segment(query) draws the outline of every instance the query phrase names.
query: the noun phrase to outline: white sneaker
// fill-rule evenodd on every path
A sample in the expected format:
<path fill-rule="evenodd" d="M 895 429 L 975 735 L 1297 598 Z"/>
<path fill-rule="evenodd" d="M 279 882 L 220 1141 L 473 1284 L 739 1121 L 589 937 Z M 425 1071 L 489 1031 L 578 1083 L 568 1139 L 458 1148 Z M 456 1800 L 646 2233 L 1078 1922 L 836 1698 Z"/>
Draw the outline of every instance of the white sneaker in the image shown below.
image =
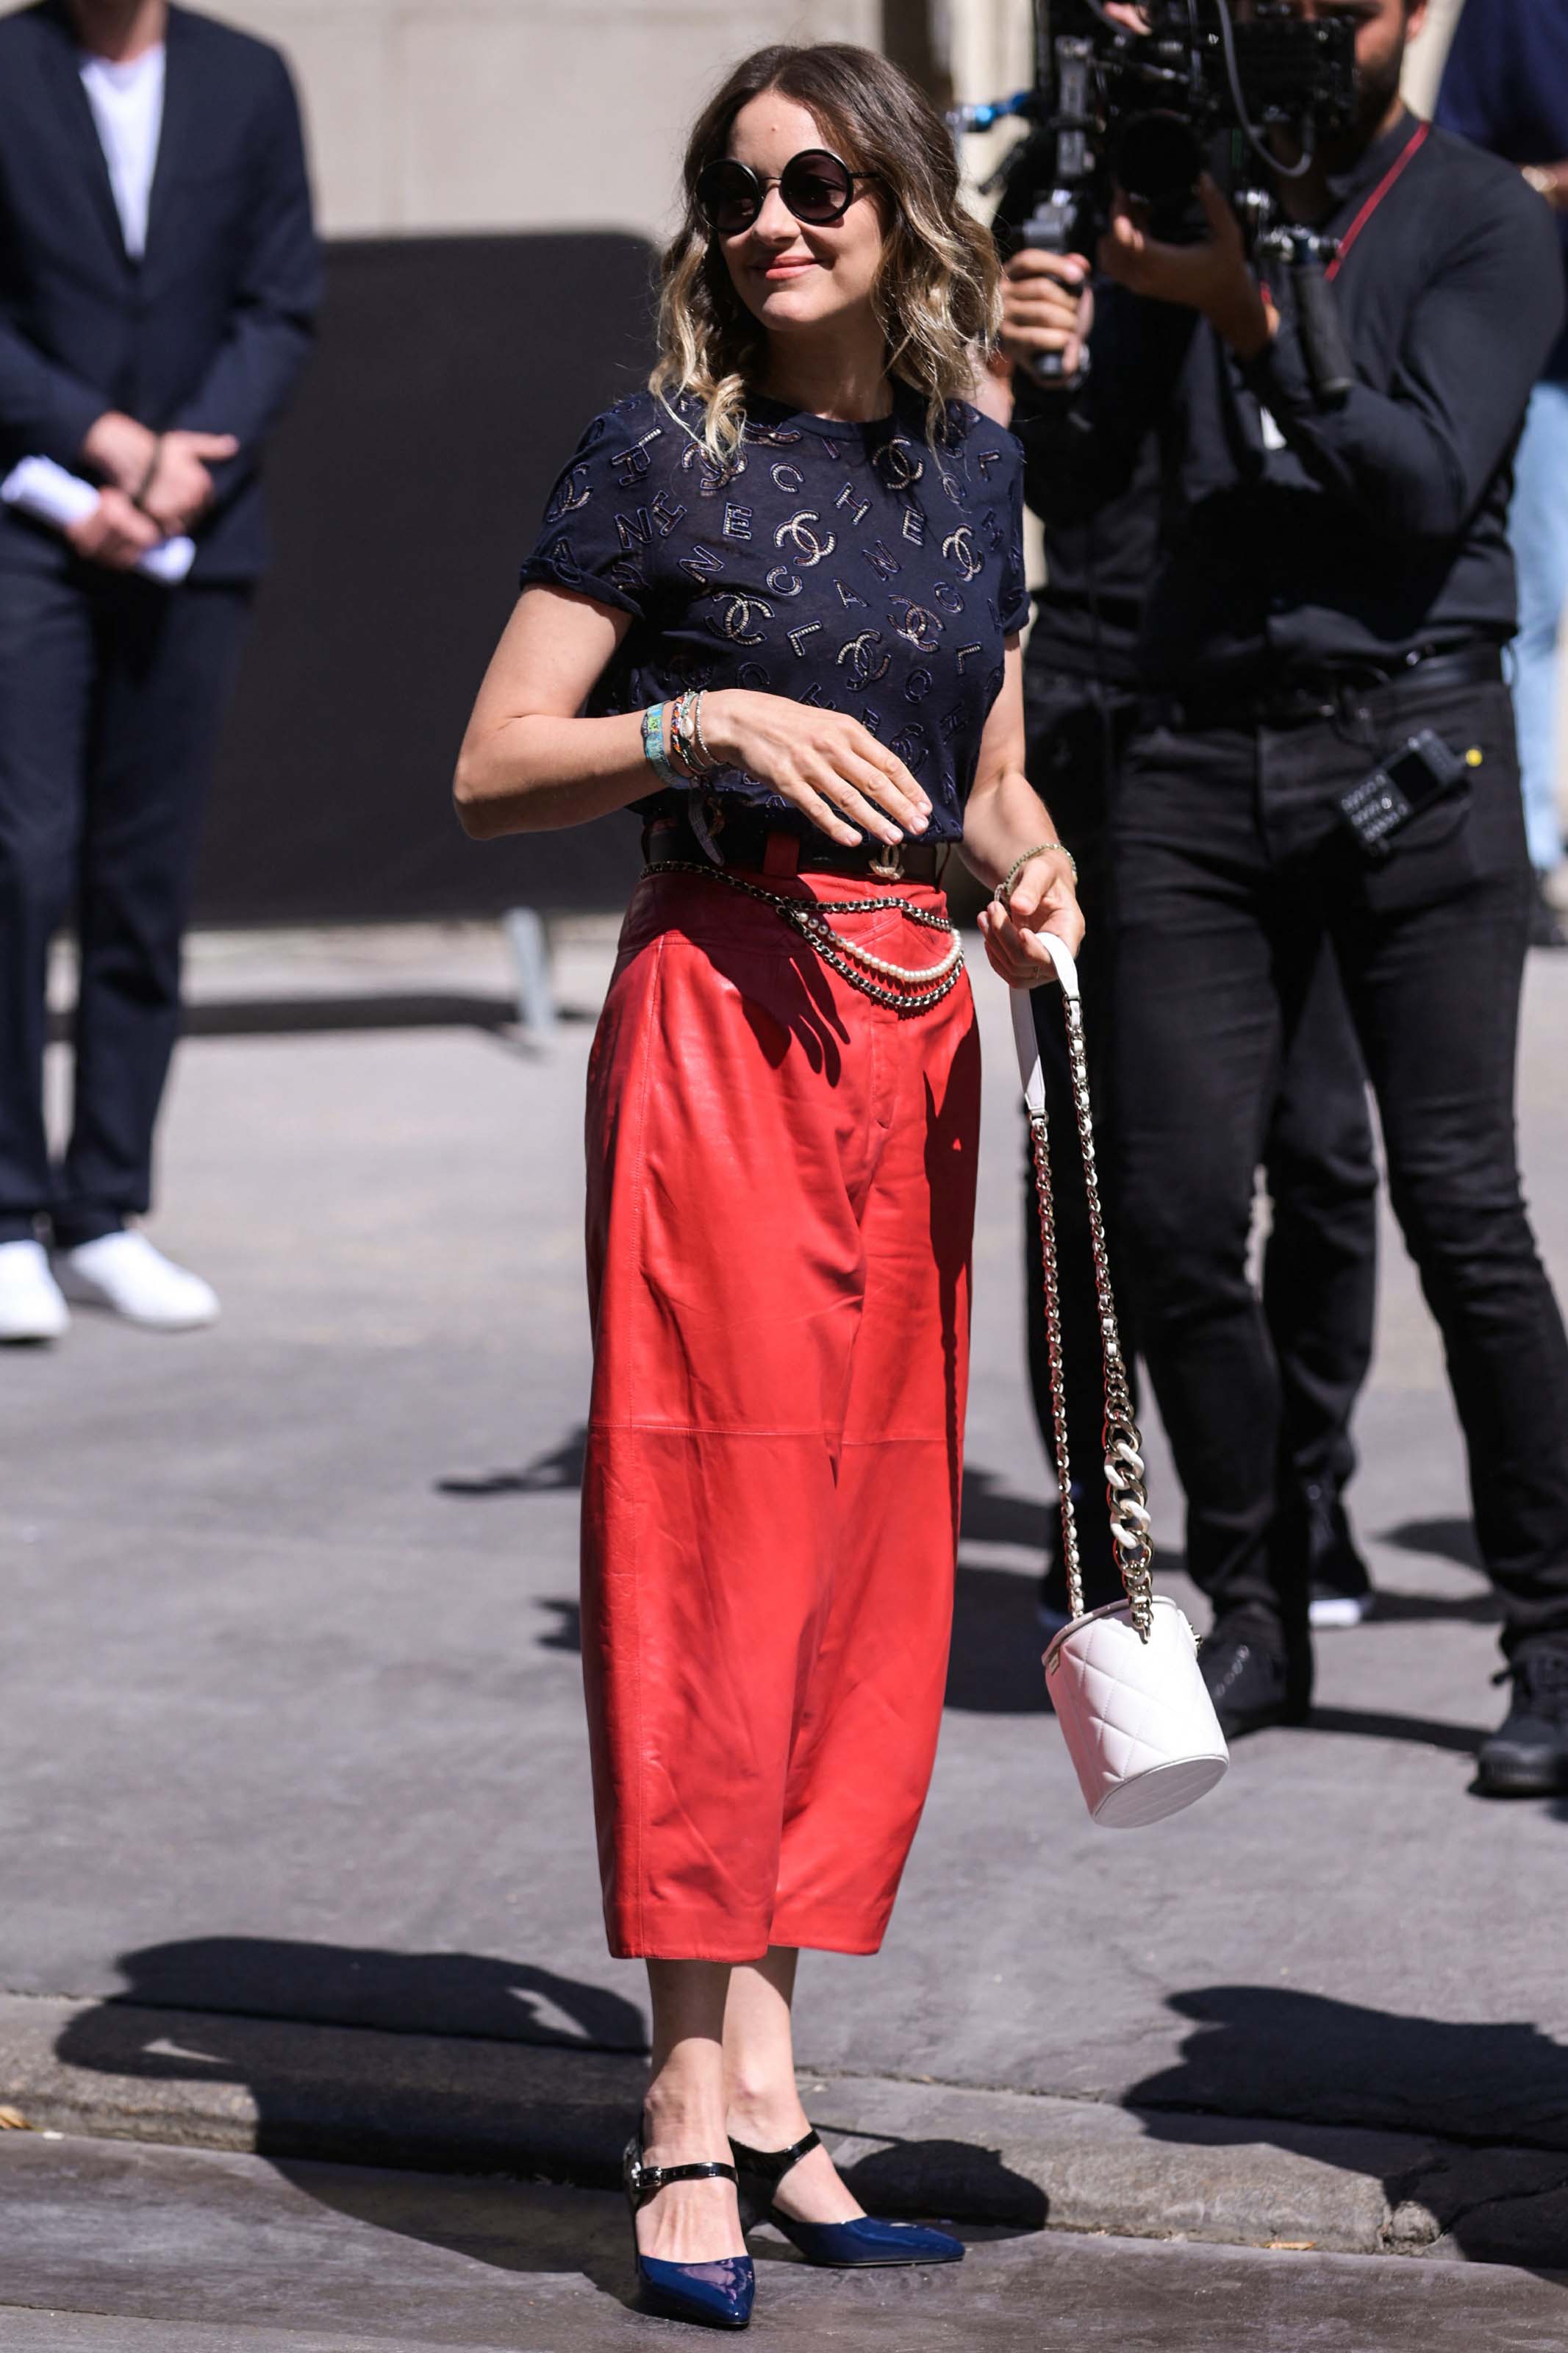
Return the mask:
<path fill-rule="evenodd" d="M 0 1243 L 0 1343 L 50 1341 L 64 1335 L 70 1321 L 66 1300 L 50 1271 L 47 1256 L 40 1242 L 24 1239 Z"/>
<path fill-rule="evenodd" d="M 140 1231 L 124 1229 L 57 1253 L 54 1261 L 63 1293 L 70 1301 L 107 1307 L 141 1325 L 166 1330 L 192 1329 L 215 1323 L 220 1312 L 217 1296 L 204 1280 L 163 1257 Z"/>

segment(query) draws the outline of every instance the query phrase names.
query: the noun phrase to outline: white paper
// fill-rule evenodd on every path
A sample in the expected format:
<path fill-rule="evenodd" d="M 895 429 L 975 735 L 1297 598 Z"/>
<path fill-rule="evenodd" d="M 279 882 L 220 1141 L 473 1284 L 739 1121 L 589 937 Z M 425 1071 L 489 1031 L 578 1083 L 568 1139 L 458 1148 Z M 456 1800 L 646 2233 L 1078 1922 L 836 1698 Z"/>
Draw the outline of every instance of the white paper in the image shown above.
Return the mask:
<path fill-rule="evenodd" d="M 0 501 L 62 532 L 89 516 L 99 503 L 99 492 L 93 486 L 47 458 L 34 456 L 20 460 L 0 484 Z M 190 570 L 195 552 L 195 541 L 184 534 L 164 540 L 140 558 L 133 569 L 168 586 L 183 580 Z"/>

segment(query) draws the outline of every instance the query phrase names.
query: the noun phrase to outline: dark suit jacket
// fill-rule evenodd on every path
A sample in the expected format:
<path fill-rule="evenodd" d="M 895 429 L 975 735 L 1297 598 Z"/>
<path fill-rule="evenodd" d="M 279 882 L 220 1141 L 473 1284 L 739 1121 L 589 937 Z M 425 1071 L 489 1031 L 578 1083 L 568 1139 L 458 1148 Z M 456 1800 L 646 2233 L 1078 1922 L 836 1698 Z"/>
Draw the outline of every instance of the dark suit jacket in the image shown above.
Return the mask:
<path fill-rule="evenodd" d="M 68 18 L 57 0 L 0 17 L 0 474 L 23 455 L 40 453 L 83 472 L 80 442 L 104 409 L 121 409 L 154 428 L 192 428 L 236 434 L 240 454 L 216 470 L 218 501 L 199 528 L 195 576 L 233 581 L 256 576 L 265 554 L 258 465 L 262 443 L 294 383 L 309 347 L 321 277 L 297 104 L 286 66 L 275 48 L 218 22 L 175 6 L 169 11 L 164 105 L 142 261 L 128 258 Z"/>

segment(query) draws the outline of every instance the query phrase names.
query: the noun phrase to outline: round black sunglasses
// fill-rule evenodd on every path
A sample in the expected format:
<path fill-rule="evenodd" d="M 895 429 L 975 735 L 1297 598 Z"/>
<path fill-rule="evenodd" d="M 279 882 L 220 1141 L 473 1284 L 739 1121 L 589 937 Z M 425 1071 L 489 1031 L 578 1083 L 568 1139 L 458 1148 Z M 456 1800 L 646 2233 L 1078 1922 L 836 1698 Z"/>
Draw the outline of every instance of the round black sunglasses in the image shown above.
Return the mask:
<path fill-rule="evenodd" d="M 716 159 L 702 168 L 695 187 L 696 205 L 710 229 L 726 237 L 751 228 L 762 211 L 769 186 L 778 185 L 784 204 L 797 219 L 809 226 L 828 226 L 841 219 L 855 199 L 856 183 L 879 175 L 855 172 L 826 148 L 802 151 L 791 158 L 776 179 L 763 179 L 747 166 L 731 158 Z"/>

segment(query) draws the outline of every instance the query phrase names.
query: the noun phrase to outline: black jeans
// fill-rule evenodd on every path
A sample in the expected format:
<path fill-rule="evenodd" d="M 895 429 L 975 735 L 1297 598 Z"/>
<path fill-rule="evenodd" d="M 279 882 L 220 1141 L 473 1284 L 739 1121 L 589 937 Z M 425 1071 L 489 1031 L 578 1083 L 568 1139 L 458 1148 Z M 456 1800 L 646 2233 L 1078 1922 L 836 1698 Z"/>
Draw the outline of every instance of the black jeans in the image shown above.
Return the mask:
<path fill-rule="evenodd" d="M 1331 955 L 1325 952 L 1279 1081 L 1261 1153 L 1274 1214 L 1264 1261 L 1263 1309 L 1280 1378 L 1282 1483 L 1296 1501 L 1310 1485 L 1338 1494 L 1354 1472 L 1350 1421 L 1371 1360 L 1375 1315 L 1377 1176 L 1363 1065 Z M 1110 813 L 1116 778 L 1134 729 L 1137 707 L 1133 695 L 1036 662 L 1025 663 L 1029 775 L 1075 854 L 1087 929 L 1079 971 L 1109 1245 L 1125 1351 L 1131 1363 L 1139 1347 L 1139 1305 L 1133 1271 L 1121 1244 L 1111 1040 L 1114 931 Z M 1058 997 L 1044 990 L 1035 999 L 1050 1126 L 1061 1270 L 1064 1382 L 1086 1595 L 1091 1608 L 1121 1592 L 1100 1493 L 1101 1366 L 1087 1214 Z M 1054 1460 L 1040 1244 L 1033 1175 L 1026 1147 L 1025 1208 L 1028 1364 L 1034 1404 L 1047 1457 Z"/>
<path fill-rule="evenodd" d="M 1439 1330 L 1466 1446 L 1479 1546 L 1507 1605 L 1506 1646 L 1532 1632 L 1568 1630 L 1568 1340 L 1521 1202 L 1514 1127 L 1514 1062 L 1530 893 L 1510 703 L 1502 684 L 1431 689 L 1415 681 L 1341 698 L 1331 715 L 1285 729 L 1152 727 L 1131 745 L 1114 817 L 1118 909 L 1115 1035 L 1121 1211 L 1137 1273 L 1142 1343 L 1189 1504 L 1189 1565 L 1220 1612 L 1291 1625 L 1305 1620 L 1304 1577 L 1280 1493 L 1281 1379 L 1278 1353 L 1246 1271 L 1253 1184 L 1285 1062 L 1305 1018 L 1325 941 L 1331 943 L 1381 1113 L 1392 1201 Z M 1336 816 L 1334 796 L 1366 776 L 1380 757 L 1424 726 L 1483 755 L 1470 790 L 1415 819 L 1384 869 L 1369 869 Z"/>
<path fill-rule="evenodd" d="M 153 1127 L 179 1024 L 181 942 L 216 729 L 240 649 L 251 595 L 246 586 L 164 586 L 68 559 L 51 536 L 13 522 L 0 533 L 0 1241 L 30 1236 L 43 1215 L 65 1246 L 110 1231 L 149 1206 Z M 74 922 L 80 949 L 72 1130 L 62 1166 L 50 1167 L 42 1095 L 47 953 L 54 933 Z"/>

